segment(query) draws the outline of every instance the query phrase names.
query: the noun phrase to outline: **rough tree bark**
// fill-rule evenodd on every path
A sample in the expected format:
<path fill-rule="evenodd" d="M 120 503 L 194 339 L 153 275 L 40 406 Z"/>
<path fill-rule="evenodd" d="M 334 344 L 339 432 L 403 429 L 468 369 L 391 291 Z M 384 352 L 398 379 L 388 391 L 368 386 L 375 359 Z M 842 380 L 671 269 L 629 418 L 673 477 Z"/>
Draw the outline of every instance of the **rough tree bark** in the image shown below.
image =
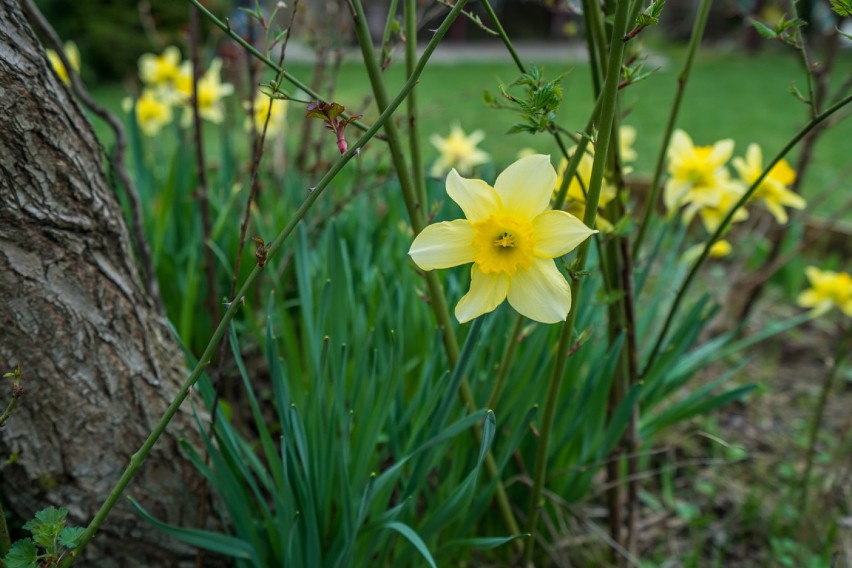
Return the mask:
<path fill-rule="evenodd" d="M 131 256 L 127 231 L 117 202 L 103 175 L 102 151 L 87 120 L 63 84 L 47 67 L 44 52 L 15 0 L 0 0 L 0 372 L 21 364 L 26 392 L 0 436 L 0 500 L 23 519 L 49 505 L 68 507 L 73 523 L 85 526 L 173 396 L 185 374 L 182 354 L 163 320 L 145 294 Z M 178 449 L 178 438 L 193 436 L 194 425 L 186 413 L 175 418 L 128 492 L 159 518 L 188 526 L 196 520 L 195 475 Z M 82 566 L 174 566 L 193 556 L 191 551 L 149 528 L 122 500 L 88 548 Z"/>

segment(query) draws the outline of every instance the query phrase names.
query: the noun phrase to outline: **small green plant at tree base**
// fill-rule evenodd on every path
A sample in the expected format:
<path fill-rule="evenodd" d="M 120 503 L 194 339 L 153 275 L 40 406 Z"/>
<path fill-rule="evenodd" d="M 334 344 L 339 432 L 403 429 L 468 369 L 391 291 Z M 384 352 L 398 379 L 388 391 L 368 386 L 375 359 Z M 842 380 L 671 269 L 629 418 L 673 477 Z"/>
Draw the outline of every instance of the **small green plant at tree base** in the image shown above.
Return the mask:
<path fill-rule="evenodd" d="M 26 523 L 23 528 L 31 533 L 32 537 L 22 539 L 15 542 L 10 549 L 7 555 L 2 559 L 6 568 L 47 568 L 58 566 L 64 556 L 68 554 L 79 544 L 80 538 L 84 531 L 82 527 L 67 525 L 68 509 L 49 507 L 37 512 L 34 518 Z"/>

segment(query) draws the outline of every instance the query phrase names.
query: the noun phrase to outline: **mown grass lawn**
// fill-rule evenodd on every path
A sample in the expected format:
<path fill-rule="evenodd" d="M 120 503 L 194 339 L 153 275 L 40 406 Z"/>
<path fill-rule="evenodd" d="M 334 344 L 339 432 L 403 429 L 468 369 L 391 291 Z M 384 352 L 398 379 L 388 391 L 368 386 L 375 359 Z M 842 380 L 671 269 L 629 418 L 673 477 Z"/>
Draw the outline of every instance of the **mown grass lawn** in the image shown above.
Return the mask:
<path fill-rule="evenodd" d="M 795 83 L 801 92 L 808 92 L 801 64 L 794 54 L 770 49 L 752 57 L 732 50 L 703 50 L 697 58 L 677 124 L 692 136 L 696 144 L 708 144 L 726 137 L 736 141 L 735 155 L 742 155 L 750 142 L 760 143 L 767 161 L 806 121 L 808 108 L 790 93 L 790 86 Z M 519 74 L 508 57 L 501 63 L 462 62 L 453 64 L 439 63 L 427 67 L 419 86 L 420 125 L 426 164 L 438 155 L 427 139 L 434 133 L 446 135 L 452 122 L 459 122 L 466 131 L 483 130 L 487 136 L 481 145 L 500 166 L 511 162 L 523 147 L 557 155 L 558 150 L 549 135 L 505 134 L 518 118 L 512 111 L 491 109 L 483 103 L 482 92 L 487 89 L 496 94 L 499 83 L 510 84 Z M 654 75 L 623 92 L 623 123 L 636 127 L 639 132 L 635 147 L 639 153 L 636 174 L 650 176 L 674 95 L 685 49 L 668 47 L 650 59 L 647 68 L 658 70 Z M 852 120 L 845 120 L 834 127 L 820 140 L 802 190 L 810 200 L 825 192 L 816 205 L 816 213 L 826 215 L 837 210 L 848 198 L 852 164 L 849 142 L 852 138 Z M 565 100 L 559 113 L 560 122 L 571 131 L 584 126 L 592 103 L 588 64 L 576 61 L 541 63 L 550 78 L 564 73 Z M 362 110 L 370 87 L 364 68 L 356 62 L 343 64 L 334 99 L 350 109 L 365 113 L 364 121 L 369 122 L 378 114 L 372 109 Z M 125 92 L 122 87 L 108 85 L 95 89 L 95 95 L 116 111 Z M 852 49 L 840 52 L 834 76 L 837 84 L 852 73 Z M 404 81 L 404 66 L 395 63 L 387 71 L 391 93 Z M 301 63 L 288 66 L 290 71 L 308 83 L 312 72 L 311 65 Z M 299 105 L 291 106 L 291 125 L 301 121 Z M 218 146 L 219 133 L 209 132 L 211 152 Z M 298 128 L 291 129 L 290 145 L 298 145 Z M 98 134 L 105 134 L 105 129 L 98 125 Z M 795 164 L 795 149 L 790 160 Z"/>

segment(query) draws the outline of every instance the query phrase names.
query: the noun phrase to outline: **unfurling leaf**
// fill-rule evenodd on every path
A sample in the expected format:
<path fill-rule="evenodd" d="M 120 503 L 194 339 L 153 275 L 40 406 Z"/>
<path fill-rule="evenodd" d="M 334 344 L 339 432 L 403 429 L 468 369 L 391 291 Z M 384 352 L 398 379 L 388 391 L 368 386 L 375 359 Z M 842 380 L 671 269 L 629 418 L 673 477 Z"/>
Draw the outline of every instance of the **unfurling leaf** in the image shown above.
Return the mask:
<path fill-rule="evenodd" d="M 769 39 L 775 39 L 779 36 L 775 31 L 756 19 L 750 19 L 750 22 L 761 35 Z"/>

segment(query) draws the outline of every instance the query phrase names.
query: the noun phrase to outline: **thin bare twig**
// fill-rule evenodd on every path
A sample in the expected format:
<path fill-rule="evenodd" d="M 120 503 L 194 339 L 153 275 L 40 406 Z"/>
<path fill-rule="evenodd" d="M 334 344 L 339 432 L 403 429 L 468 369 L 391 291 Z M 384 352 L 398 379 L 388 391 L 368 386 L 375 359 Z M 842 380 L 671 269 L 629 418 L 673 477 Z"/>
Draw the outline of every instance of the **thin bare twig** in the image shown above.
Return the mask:
<path fill-rule="evenodd" d="M 259 169 L 264 150 L 268 126 L 271 117 L 274 98 L 270 97 L 263 129 L 257 142 L 251 169 L 250 192 L 246 205 L 240 229 L 240 237 L 232 279 L 230 297 L 234 294 L 237 285 L 242 255 L 246 241 L 252 203 L 256 198 L 259 192 Z M 293 24 L 300 1 L 296 0 L 294 4 L 289 26 L 288 26 L 283 44 L 281 46 L 278 62 L 278 67 L 282 69 L 286 50 L 290 37 Z M 274 83 L 278 85 L 283 76 L 279 71 L 275 77 Z"/>
<path fill-rule="evenodd" d="M 215 280 L 215 257 L 213 251 L 208 242 L 212 233 L 212 222 L 210 214 L 207 178 L 203 141 L 203 126 L 199 112 L 198 87 L 200 76 L 200 57 L 199 53 L 200 31 L 199 16 L 197 10 L 189 6 L 189 33 L 190 55 L 192 67 L 192 90 L 191 103 L 195 149 L 197 184 L 195 196 L 199 206 L 201 218 L 202 246 L 204 250 L 204 258 L 207 293 L 205 300 L 211 323 L 219 321 L 219 307 L 217 299 Z"/>

